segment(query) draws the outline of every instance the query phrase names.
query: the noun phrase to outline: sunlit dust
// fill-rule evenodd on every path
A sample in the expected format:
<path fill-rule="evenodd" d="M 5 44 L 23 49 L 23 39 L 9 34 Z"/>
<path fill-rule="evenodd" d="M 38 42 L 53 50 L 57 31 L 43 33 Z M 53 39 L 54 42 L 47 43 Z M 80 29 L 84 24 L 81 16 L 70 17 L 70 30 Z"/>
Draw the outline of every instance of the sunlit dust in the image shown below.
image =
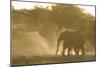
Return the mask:
<path fill-rule="evenodd" d="M 89 13 L 93 15 L 94 17 L 95 15 L 95 6 L 77 6 L 79 7 L 83 9 L 84 9 L 84 13 Z"/>
<path fill-rule="evenodd" d="M 12 1 L 12 5 L 14 8 L 15 9 L 34 9 L 35 7 L 39 7 L 51 9 L 50 7 L 55 4 L 51 4 L 45 3 L 46 4 L 42 3 L 38 3 L 28 2 L 18 2 Z"/>

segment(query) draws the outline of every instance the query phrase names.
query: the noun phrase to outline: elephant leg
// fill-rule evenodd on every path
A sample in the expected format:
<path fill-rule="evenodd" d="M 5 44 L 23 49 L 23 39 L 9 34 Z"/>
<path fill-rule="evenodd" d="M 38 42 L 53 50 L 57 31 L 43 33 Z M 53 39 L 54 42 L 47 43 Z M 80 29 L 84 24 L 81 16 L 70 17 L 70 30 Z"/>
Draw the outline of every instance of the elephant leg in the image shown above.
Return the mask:
<path fill-rule="evenodd" d="M 68 47 L 68 57 L 70 55 L 71 47 Z"/>
<path fill-rule="evenodd" d="M 79 48 L 75 47 L 75 51 L 76 55 L 79 55 Z"/>
<path fill-rule="evenodd" d="M 82 49 L 82 55 L 84 55 L 84 48 L 82 46 L 81 51 Z"/>
<path fill-rule="evenodd" d="M 62 56 L 65 56 L 65 51 L 66 47 L 63 47 L 62 54 Z"/>

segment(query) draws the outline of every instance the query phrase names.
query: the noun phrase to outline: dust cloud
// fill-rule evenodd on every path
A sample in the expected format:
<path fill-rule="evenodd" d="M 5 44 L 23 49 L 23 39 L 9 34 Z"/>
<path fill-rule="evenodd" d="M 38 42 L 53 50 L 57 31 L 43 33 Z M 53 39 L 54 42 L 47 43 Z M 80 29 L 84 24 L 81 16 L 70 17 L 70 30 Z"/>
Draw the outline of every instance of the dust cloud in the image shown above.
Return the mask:
<path fill-rule="evenodd" d="M 23 32 L 21 33 L 20 31 L 20 36 L 22 36 L 22 38 L 16 39 L 13 40 L 13 44 L 15 45 L 12 45 L 12 49 L 14 57 L 15 56 L 38 56 L 49 55 L 53 55 L 55 52 L 55 50 L 53 50 L 57 48 L 50 48 L 51 47 L 49 43 L 46 38 L 39 34 L 39 32 L 35 31 L 31 31 L 33 32 Z M 56 47 L 56 45 L 54 46 Z"/>

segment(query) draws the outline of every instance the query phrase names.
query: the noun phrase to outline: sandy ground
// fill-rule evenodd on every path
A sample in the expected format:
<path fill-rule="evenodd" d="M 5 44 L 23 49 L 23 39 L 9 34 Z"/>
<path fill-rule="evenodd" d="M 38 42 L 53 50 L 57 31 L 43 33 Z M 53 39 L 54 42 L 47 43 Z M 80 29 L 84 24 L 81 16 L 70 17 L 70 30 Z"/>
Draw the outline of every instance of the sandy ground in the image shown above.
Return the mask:
<path fill-rule="evenodd" d="M 86 56 L 64 56 L 66 57 L 60 56 L 44 56 L 46 57 L 42 56 L 44 57 L 39 56 L 29 57 L 24 57 L 12 58 L 12 66 L 16 66 L 25 65 L 32 65 L 45 64 L 51 64 L 64 63 L 68 63 L 79 62 L 83 62 L 96 61 L 96 56 L 94 55 L 88 55 Z"/>

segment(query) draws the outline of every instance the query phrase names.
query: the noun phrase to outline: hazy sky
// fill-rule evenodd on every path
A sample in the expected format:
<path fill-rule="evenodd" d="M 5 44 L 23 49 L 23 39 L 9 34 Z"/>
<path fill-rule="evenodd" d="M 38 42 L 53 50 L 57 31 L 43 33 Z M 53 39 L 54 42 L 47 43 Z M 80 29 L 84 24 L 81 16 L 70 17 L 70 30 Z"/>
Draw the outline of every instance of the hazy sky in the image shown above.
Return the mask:
<path fill-rule="evenodd" d="M 13 0 L 12 5 L 15 9 L 28 9 L 35 8 L 32 6 L 37 6 L 45 8 L 45 7 L 49 6 L 49 8 L 50 10 L 50 6 L 53 4 L 48 3 L 50 4 L 46 3 L 39 3 L 27 2 L 22 2 L 14 1 Z M 93 6 L 81 6 L 83 5 L 79 6 L 79 7 L 84 9 L 85 11 L 90 13 L 95 16 L 95 7 Z"/>

